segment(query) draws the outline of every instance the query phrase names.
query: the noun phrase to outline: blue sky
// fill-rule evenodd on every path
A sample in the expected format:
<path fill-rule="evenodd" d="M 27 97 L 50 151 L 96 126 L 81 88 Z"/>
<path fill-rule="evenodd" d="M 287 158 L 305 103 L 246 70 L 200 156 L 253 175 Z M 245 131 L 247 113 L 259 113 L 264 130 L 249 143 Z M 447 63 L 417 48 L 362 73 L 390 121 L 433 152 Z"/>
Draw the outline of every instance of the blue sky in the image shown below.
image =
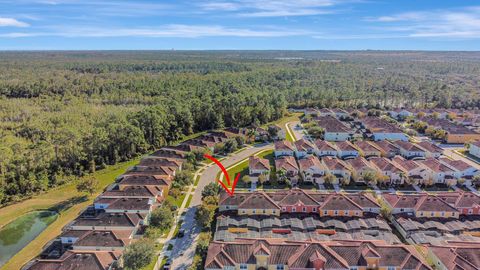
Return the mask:
<path fill-rule="evenodd" d="M 0 50 L 27 50 L 162 49 L 236 49 L 360 50 L 367 49 L 408 50 L 480 50 L 480 1 L 444 0 L 289 0 L 266 1 L 262 0 L 202 0 L 154 1 L 132 0 L 121 1 L 79 0 L 0 0 Z"/>

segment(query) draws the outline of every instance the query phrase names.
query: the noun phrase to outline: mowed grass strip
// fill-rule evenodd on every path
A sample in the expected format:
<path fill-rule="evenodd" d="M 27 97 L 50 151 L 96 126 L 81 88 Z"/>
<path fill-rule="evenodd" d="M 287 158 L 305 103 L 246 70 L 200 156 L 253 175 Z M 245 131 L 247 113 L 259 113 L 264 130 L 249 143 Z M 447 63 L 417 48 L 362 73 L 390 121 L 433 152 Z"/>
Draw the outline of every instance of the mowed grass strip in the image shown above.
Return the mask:
<path fill-rule="evenodd" d="M 93 196 L 86 197 L 76 190 L 76 183 L 70 183 L 36 196 L 30 199 L 0 209 L 0 221 L 2 226 L 10 222 L 23 214 L 36 210 L 50 209 L 66 205 L 60 209 L 58 218 L 30 243 L 13 257 L 0 269 L 3 270 L 18 270 L 26 263 L 38 255 L 46 244 L 60 234 L 63 227 L 75 219 L 82 210 L 92 203 L 94 199 L 102 192 L 105 187 L 114 182 L 115 178 L 123 173 L 130 167 L 138 163 L 140 158 L 110 166 L 102 170 L 97 171 L 94 175 L 99 181 L 99 187 Z"/>

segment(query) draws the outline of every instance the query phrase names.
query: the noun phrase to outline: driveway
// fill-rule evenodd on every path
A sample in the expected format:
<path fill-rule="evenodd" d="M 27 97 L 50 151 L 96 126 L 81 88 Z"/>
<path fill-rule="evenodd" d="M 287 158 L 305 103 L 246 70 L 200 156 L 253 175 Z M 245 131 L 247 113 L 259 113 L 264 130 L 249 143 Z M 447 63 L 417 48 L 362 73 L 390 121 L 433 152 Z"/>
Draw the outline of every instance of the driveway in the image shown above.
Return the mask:
<path fill-rule="evenodd" d="M 444 150 L 444 155 L 454 160 L 461 160 L 465 162 L 475 168 L 479 170 L 480 170 L 480 164 L 477 163 L 471 160 L 466 157 L 455 152 L 456 151 L 464 149 L 463 147 L 455 146 L 450 146 L 446 147 L 443 145 L 441 145 Z"/>
<path fill-rule="evenodd" d="M 181 238 L 177 238 L 175 242 L 171 257 L 173 260 L 171 269 L 179 270 L 186 269 L 192 264 L 199 233 L 200 233 L 200 228 L 196 226 L 195 217 L 196 208 L 201 204 L 201 193 L 204 187 L 208 184 L 216 181 L 216 177 L 220 169 L 214 164 L 210 164 L 202 173 L 198 184 L 192 199 L 190 206 L 187 210 L 181 228 L 185 230 L 185 236 Z M 220 161 L 226 168 L 247 158 L 257 152 L 264 150 L 273 149 L 273 144 L 261 144 L 246 149 L 240 152 L 231 155 Z"/>

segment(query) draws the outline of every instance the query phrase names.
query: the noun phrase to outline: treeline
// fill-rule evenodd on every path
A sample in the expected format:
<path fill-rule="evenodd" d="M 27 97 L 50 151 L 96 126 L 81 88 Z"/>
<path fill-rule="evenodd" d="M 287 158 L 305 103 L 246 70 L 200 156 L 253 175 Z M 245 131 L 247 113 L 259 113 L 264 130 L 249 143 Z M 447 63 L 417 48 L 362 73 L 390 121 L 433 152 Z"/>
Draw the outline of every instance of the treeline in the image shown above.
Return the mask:
<path fill-rule="evenodd" d="M 233 126 L 259 125 L 282 117 L 288 107 L 356 107 L 379 108 L 404 106 L 473 108 L 480 106 L 478 79 L 480 63 L 464 54 L 387 53 L 295 52 L 226 52 L 2 52 L 0 66 L 0 203 L 6 203 L 69 181 L 69 176 L 79 176 L 110 164 L 126 160 L 179 140 L 188 135 L 201 131 Z"/>

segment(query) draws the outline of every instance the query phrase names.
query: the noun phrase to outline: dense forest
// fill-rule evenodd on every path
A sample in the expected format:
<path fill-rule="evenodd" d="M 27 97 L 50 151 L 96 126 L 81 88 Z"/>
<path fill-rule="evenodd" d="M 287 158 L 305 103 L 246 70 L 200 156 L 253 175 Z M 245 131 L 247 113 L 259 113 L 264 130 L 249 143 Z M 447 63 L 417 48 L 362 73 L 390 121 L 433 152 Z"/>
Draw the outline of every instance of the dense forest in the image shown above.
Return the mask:
<path fill-rule="evenodd" d="M 351 107 L 382 108 L 406 106 L 411 107 L 439 107 L 480 108 L 480 53 L 414 52 L 256 51 L 178 52 L 174 51 L 114 52 L 53 52 L 0 52 L 0 203 L 7 203 L 63 183 L 71 176 L 79 176 L 111 164 L 129 159 L 178 140 L 195 132 L 231 126 L 259 125 L 282 117 L 289 107 Z"/>

